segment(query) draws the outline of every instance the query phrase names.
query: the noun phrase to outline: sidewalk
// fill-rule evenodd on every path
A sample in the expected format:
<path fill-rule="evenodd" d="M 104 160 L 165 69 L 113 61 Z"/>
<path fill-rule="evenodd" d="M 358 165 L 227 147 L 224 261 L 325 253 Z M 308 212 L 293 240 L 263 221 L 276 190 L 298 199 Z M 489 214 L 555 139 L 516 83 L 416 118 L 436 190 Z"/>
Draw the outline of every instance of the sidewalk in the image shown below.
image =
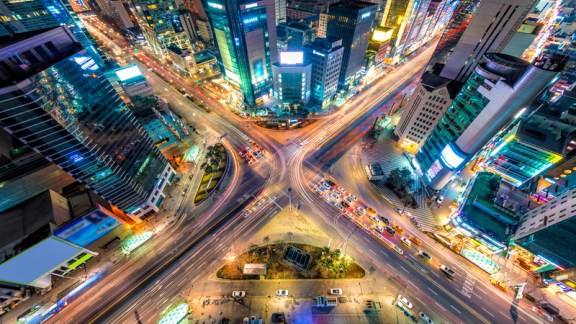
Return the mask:
<path fill-rule="evenodd" d="M 360 158 L 362 167 L 372 163 L 379 163 L 385 175 L 389 174 L 393 169 L 405 167 L 413 171 L 408 159 L 403 153 L 403 151 L 396 146 L 396 142 L 389 127 L 381 132 L 372 148 L 363 148 L 360 152 Z M 392 204 L 394 208 L 408 212 L 413 216 L 417 218 L 419 223 L 424 231 L 434 231 L 441 222 L 439 219 L 435 218 L 429 208 L 425 192 L 419 179 L 413 174 L 413 188 L 414 196 L 419 207 L 417 208 L 405 207 L 402 201 L 389 189 L 384 185 L 384 181 L 371 181 L 373 186 L 386 200 Z"/>

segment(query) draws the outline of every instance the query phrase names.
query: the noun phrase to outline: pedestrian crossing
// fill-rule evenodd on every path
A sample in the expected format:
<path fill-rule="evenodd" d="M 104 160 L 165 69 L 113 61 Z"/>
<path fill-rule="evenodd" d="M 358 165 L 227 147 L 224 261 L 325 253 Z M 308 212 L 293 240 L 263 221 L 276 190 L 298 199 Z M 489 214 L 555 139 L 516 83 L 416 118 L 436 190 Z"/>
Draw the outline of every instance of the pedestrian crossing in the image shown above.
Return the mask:
<path fill-rule="evenodd" d="M 420 179 L 414 173 L 412 174 L 413 180 L 411 190 L 419 208 L 405 207 L 402 201 L 389 189 L 385 186 L 384 181 L 370 181 L 373 185 L 384 198 L 396 208 L 410 213 L 417 221 L 421 229 L 425 231 L 435 231 L 437 227 L 432 214 L 427 204 L 426 191 Z M 371 149 L 363 149 L 360 157 L 362 166 L 365 166 L 372 163 L 379 163 L 385 175 L 389 174 L 393 169 L 405 167 L 413 171 L 407 158 L 400 149 L 396 147 L 396 141 L 385 133 Z"/>

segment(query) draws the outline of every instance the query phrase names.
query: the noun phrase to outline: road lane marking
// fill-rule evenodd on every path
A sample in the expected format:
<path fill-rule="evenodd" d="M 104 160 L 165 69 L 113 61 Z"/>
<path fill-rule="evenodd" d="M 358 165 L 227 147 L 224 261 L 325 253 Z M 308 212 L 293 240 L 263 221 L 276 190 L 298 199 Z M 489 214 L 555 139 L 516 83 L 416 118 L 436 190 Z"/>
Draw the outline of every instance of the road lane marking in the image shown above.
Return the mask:
<path fill-rule="evenodd" d="M 495 316 L 483 307 L 481 308 L 487 313 L 493 317 Z"/>
<path fill-rule="evenodd" d="M 436 305 L 446 312 L 447 312 L 447 309 L 446 309 L 437 302 L 435 302 Z"/>
<path fill-rule="evenodd" d="M 420 288 L 414 284 L 410 281 L 407 282 L 416 288 Z M 416 296 L 415 298 L 417 298 Z"/>
<path fill-rule="evenodd" d="M 427 289 L 433 293 L 434 295 L 438 295 L 435 291 L 428 287 Z"/>
<path fill-rule="evenodd" d="M 457 309 L 457 308 L 452 305 L 449 306 L 451 307 L 459 313 L 461 314 L 461 311 Z"/>
<path fill-rule="evenodd" d="M 405 272 L 409 273 L 409 271 L 401 265 L 400 266 Z"/>
<path fill-rule="evenodd" d="M 499 311 L 499 313 L 508 318 L 511 319 L 511 317 L 510 316 L 506 314 L 501 311 Z"/>

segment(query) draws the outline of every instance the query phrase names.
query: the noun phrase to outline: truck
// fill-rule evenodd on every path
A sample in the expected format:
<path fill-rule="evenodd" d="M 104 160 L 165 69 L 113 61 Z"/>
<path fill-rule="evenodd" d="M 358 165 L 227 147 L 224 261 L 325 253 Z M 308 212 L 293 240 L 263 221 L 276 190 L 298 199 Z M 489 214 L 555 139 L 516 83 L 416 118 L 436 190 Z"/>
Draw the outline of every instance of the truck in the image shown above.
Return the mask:
<path fill-rule="evenodd" d="M 455 274 L 455 272 L 453 270 L 442 264 L 441 266 L 440 264 L 440 268 L 448 277 L 453 278 L 453 277 Z"/>

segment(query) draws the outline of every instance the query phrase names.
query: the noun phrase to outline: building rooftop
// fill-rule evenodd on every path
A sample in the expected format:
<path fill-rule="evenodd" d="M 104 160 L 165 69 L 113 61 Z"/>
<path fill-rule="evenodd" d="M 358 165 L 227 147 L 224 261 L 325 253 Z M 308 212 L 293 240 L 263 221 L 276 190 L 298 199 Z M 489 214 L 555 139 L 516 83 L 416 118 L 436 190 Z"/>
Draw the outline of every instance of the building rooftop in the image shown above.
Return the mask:
<path fill-rule="evenodd" d="M 422 75 L 422 84 L 427 90 L 431 91 L 442 87 L 446 87 L 447 91 L 449 92 L 450 98 L 455 98 L 458 93 L 462 87 L 463 83 L 445 78 L 427 71 Z"/>
<path fill-rule="evenodd" d="M 64 26 L 31 33 L 27 39 L 19 39 L 6 46 L 0 48 L 0 75 L 0 87 L 8 86 L 26 79 L 46 69 L 52 65 L 74 54 L 82 49 L 82 47 Z M 33 60 L 28 58 L 27 52 L 34 50 L 38 46 L 44 44 L 52 44 L 46 45 L 49 50 L 52 46 L 57 50 L 49 52 L 45 50 L 42 57 L 36 55 Z"/>
<path fill-rule="evenodd" d="M 194 58 L 197 64 L 200 64 L 207 61 L 215 59 L 216 57 L 213 53 L 207 50 L 205 50 L 203 51 L 195 52 L 194 54 Z"/>

